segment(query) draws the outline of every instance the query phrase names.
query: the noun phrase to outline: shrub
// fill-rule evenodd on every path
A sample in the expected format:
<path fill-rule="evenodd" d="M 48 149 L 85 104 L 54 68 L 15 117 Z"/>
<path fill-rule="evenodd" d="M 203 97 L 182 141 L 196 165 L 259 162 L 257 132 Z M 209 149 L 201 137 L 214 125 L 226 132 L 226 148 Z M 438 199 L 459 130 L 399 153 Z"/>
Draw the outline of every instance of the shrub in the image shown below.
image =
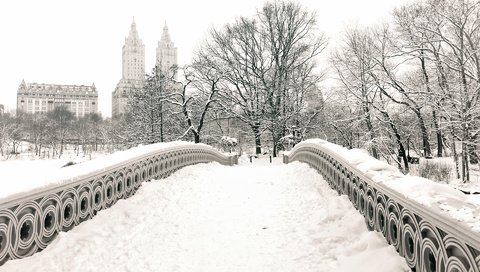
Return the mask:
<path fill-rule="evenodd" d="M 63 164 L 62 169 L 63 167 L 67 167 L 75 164 L 75 162 L 71 161 L 67 162 L 64 166 Z"/>
<path fill-rule="evenodd" d="M 419 176 L 435 181 L 445 182 L 448 183 L 450 179 L 452 171 L 452 166 L 444 162 L 437 162 L 428 160 L 424 160 L 426 161 L 421 162 L 417 169 L 418 173 Z"/>

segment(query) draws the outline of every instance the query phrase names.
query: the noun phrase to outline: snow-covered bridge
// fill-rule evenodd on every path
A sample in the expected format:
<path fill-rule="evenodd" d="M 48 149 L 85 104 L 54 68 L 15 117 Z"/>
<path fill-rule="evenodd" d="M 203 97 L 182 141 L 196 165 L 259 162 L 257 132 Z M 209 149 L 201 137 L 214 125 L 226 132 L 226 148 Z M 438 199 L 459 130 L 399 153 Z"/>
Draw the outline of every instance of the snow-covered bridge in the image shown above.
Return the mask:
<path fill-rule="evenodd" d="M 480 271 L 478 206 L 470 199 L 427 181 L 417 181 L 418 187 L 386 165 L 363 158 L 360 154 L 348 153 L 325 142 L 311 142 L 299 145 L 283 159 L 286 164 L 257 160 L 251 164 L 247 162 L 234 166 L 238 158 L 223 155 L 206 146 L 189 144 L 161 145 L 140 148 L 98 160 L 69 167 L 56 174 L 56 182 L 27 192 L 10 192 L 0 198 L 0 271 L 405 271 L 415 267 L 417 271 Z M 455 204 L 462 211 L 470 209 L 470 213 L 455 213 L 452 208 Z M 420 188 L 438 191 L 439 197 L 432 192 L 417 193 Z M 177 170 L 192 163 L 196 165 Z M 67 178 L 74 173 L 75 179 Z"/>

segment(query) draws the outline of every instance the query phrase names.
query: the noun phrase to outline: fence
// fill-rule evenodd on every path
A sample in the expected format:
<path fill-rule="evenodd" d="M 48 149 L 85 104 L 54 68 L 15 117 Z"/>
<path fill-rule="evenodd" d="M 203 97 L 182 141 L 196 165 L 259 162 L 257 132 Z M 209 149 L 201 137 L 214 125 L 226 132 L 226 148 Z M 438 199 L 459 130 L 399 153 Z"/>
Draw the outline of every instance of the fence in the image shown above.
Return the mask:
<path fill-rule="evenodd" d="M 392 189 L 380 183 L 375 182 L 335 153 L 319 144 L 309 143 L 300 143 L 287 155 L 283 157 L 284 163 L 295 161 L 305 162 L 321 173 L 330 186 L 340 194 L 347 195 L 353 205 L 365 218 L 368 228 L 382 233 L 388 243 L 394 246 L 399 253 L 403 256 L 410 267 L 416 271 L 469 272 L 480 272 L 480 234 L 457 222 L 453 219 L 423 206 L 409 199 Z"/>
<path fill-rule="evenodd" d="M 127 159 L 115 160 L 109 165 L 79 176 L 72 177 L 71 181 L 58 185 L 45 187 L 35 191 L 5 198 L 0 201 L 0 265 L 11 259 L 16 259 L 29 256 L 45 248 L 56 236 L 61 231 L 68 231 L 78 224 L 95 216 L 98 211 L 108 208 L 113 205 L 120 199 L 124 199 L 133 195 L 144 181 L 166 177 L 182 167 L 195 164 L 215 161 L 225 165 L 232 165 L 238 163 L 238 158 L 234 156 L 226 156 L 205 145 L 184 144 L 172 147 L 152 149 L 136 155 Z"/>

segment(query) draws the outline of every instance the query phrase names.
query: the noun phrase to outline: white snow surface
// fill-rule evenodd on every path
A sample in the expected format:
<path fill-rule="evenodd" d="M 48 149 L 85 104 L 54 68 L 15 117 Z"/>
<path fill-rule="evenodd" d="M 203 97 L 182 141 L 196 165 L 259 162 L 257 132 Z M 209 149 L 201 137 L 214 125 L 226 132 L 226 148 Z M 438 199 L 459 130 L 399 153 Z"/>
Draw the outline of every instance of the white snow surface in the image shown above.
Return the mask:
<path fill-rule="evenodd" d="M 191 166 L 181 169 L 166 179 L 145 183 L 133 197 L 119 201 L 111 208 L 100 212 L 92 219 L 83 223 L 66 233 L 62 233 L 43 251 L 25 259 L 12 260 L 0 267 L 0 271 L 206 271 L 350 271 L 388 272 L 409 271 L 405 262 L 379 233 L 367 231 L 364 219 L 353 207 L 345 196 L 339 196 L 327 184 L 317 172 L 305 164 L 296 162 L 284 166 L 278 159 L 271 164 L 266 160 L 257 159 L 253 162 L 231 167 L 214 163 Z"/>
<path fill-rule="evenodd" d="M 435 182 L 421 177 L 404 175 L 395 167 L 372 157 L 364 150 L 354 149 L 349 150 L 345 148 L 321 139 L 312 139 L 302 142 L 308 144 L 315 144 L 320 145 L 334 152 L 345 160 L 351 165 L 359 170 L 375 182 L 383 184 L 402 194 L 406 198 L 416 202 L 428 208 L 450 217 L 459 224 L 463 224 L 476 232 L 480 232 L 480 195 L 467 195 L 448 185 Z"/>
<path fill-rule="evenodd" d="M 20 195 L 33 193 L 46 187 L 60 185 L 77 180 L 83 176 L 97 172 L 100 172 L 107 168 L 129 160 L 135 157 L 159 151 L 178 146 L 182 146 L 195 145 L 195 143 L 180 141 L 165 143 L 160 143 L 149 145 L 135 147 L 124 151 L 120 151 L 101 157 L 66 167 L 62 167 L 70 160 L 63 159 L 51 160 L 21 160 L 5 161 L 0 163 L 0 203 L 9 199 Z M 209 147 L 207 145 L 202 146 Z"/>

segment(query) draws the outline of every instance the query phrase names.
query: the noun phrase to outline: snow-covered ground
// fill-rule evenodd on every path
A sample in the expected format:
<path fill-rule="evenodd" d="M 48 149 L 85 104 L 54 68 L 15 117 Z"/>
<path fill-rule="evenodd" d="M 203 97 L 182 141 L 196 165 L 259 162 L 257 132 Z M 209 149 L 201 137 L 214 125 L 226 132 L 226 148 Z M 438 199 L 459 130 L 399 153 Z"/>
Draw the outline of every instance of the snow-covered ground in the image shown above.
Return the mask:
<path fill-rule="evenodd" d="M 379 233 L 367 231 L 364 219 L 353 207 L 345 196 L 340 197 L 333 191 L 316 171 L 304 164 L 296 162 L 284 166 L 278 158 L 271 165 L 266 159 L 254 159 L 253 163 L 243 160 L 239 166 L 229 167 L 215 163 L 192 166 L 179 170 L 167 179 L 146 183 L 129 199 L 120 201 L 111 208 L 100 212 L 92 219 L 81 224 L 68 233 L 60 233 L 57 239 L 43 251 L 25 259 L 10 261 L 0 267 L 0 271 L 321 271 L 396 271 L 410 271 L 404 261 Z"/>
<path fill-rule="evenodd" d="M 0 193 L 0 199 L 19 193 L 25 192 L 57 182 L 59 182 L 54 179 L 59 176 L 59 172 L 66 172 L 62 168 L 69 163 L 80 164 L 87 161 L 105 156 L 105 153 L 95 153 L 90 156 L 78 156 L 72 153 L 67 153 L 60 158 L 48 159 L 40 159 L 29 156 L 20 156 L 14 159 L 6 160 L 0 160 L 0 184 L 1 188 Z M 68 171 L 74 176 L 75 171 Z"/>

